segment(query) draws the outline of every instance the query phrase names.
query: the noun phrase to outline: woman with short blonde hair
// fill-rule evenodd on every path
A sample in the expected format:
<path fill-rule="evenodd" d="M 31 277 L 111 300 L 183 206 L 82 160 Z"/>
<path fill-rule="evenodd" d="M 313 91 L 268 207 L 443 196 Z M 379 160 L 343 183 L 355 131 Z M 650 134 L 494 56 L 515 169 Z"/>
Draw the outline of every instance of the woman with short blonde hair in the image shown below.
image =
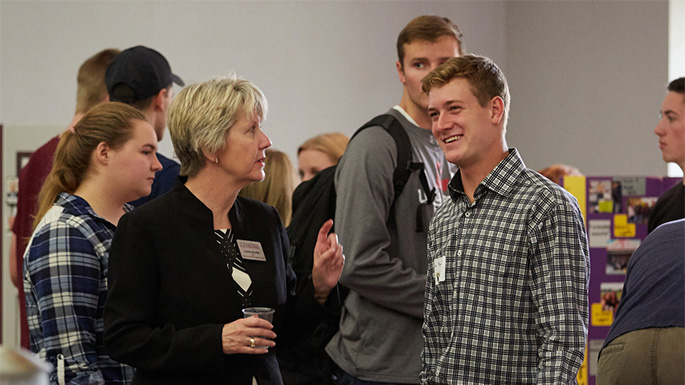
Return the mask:
<path fill-rule="evenodd" d="M 249 81 L 231 76 L 189 86 L 179 93 L 170 108 L 169 128 L 173 144 L 181 163 L 181 180 L 173 190 L 123 217 L 112 245 L 112 262 L 109 270 L 111 286 L 105 316 L 107 348 L 113 358 L 136 367 L 134 382 L 138 384 L 224 384 L 251 385 L 255 378 L 260 385 L 283 384 L 273 348 L 277 344 L 286 346 L 298 336 L 302 323 L 317 322 L 325 312 L 323 308 L 342 271 L 343 261 L 342 250 L 334 234 L 328 234 L 332 220 L 321 228 L 314 254 L 314 267 L 301 292 L 295 293 L 296 279 L 288 262 L 289 244 L 285 229 L 275 209 L 261 202 L 239 196 L 239 191 L 247 185 L 264 180 L 265 151 L 272 144 L 262 129 L 268 105 L 261 91 Z M 254 306 L 275 309 L 273 322 L 256 317 L 244 318 L 242 310 Z"/>

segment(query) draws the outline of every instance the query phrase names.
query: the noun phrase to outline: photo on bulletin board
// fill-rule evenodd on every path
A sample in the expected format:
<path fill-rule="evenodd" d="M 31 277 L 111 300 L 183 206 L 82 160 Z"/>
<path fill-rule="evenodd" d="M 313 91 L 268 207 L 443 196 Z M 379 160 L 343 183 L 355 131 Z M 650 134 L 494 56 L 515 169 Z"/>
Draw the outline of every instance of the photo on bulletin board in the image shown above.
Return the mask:
<path fill-rule="evenodd" d="M 628 198 L 627 203 L 627 207 L 628 223 L 632 223 L 644 225 L 648 224 L 648 220 L 651 212 L 655 204 L 658 199 L 657 197 L 640 197 L 638 198 Z"/>
<path fill-rule="evenodd" d="M 613 213 L 623 213 L 623 188 L 621 180 L 613 180 L 612 183 L 611 193 L 613 204 Z"/>
<path fill-rule="evenodd" d="M 601 292 L 601 296 L 600 301 L 603 311 L 610 311 L 615 312 L 620 302 L 622 294 L 623 283 L 619 282 L 602 282 L 600 288 Z"/>
<path fill-rule="evenodd" d="M 589 208 L 591 213 L 613 213 L 613 204 L 614 200 L 612 196 L 612 179 L 604 179 L 602 180 L 591 180 L 588 194 Z"/>
<path fill-rule="evenodd" d="M 640 240 L 636 239 L 610 239 L 607 244 L 607 257 L 606 274 L 611 275 L 625 275 L 626 273 L 628 262 L 633 253 L 640 245 Z"/>

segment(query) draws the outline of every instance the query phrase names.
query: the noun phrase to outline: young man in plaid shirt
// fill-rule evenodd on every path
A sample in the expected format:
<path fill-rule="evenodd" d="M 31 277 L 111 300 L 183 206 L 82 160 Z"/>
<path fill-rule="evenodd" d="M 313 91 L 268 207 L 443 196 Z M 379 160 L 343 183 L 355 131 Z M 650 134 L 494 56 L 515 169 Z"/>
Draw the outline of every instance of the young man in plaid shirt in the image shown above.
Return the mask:
<path fill-rule="evenodd" d="M 583 219 L 575 198 L 549 180 L 526 167 L 516 149 L 507 147 L 505 136 L 509 105 L 509 93 L 505 77 L 496 65 L 487 58 L 468 55 L 447 60 L 423 79 L 423 89 L 428 95 L 428 112 L 432 122 L 432 131 L 449 161 L 460 168 L 448 185 L 450 196 L 432 218 L 428 238 L 428 267 L 423 331 L 425 343 L 422 355 L 423 367 L 420 377 L 423 384 L 573 384 L 583 359 L 588 323 L 589 254 Z"/>

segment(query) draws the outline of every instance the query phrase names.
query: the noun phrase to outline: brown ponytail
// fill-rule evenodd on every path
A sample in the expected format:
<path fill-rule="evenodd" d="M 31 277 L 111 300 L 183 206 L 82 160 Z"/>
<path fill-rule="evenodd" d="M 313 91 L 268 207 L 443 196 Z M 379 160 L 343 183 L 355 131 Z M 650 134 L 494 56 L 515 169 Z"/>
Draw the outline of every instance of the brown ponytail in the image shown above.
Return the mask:
<path fill-rule="evenodd" d="M 52 168 L 40 192 L 38 199 L 38 208 L 33 224 L 34 230 L 46 212 L 52 207 L 60 192 L 73 193 L 80 185 L 90 166 L 92 153 L 100 143 L 106 143 L 110 148 L 115 149 L 119 148 L 133 136 L 133 127 L 132 120 L 146 120 L 145 115 L 137 109 L 122 103 L 110 102 L 96 106 L 84 115 L 77 124 L 65 132 L 61 138 L 54 156 Z"/>

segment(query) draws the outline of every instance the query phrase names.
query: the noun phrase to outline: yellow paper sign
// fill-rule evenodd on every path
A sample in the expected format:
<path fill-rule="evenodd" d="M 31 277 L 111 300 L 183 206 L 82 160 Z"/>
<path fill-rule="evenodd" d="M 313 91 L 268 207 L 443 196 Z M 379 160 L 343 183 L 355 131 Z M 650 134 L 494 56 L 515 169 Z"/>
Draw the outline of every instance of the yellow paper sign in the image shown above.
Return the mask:
<path fill-rule="evenodd" d="M 610 326 L 613 322 L 613 310 L 603 310 L 601 303 L 593 303 L 591 307 L 592 311 L 591 318 L 591 326 Z"/>
<path fill-rule="evenodd" d="M 586 176 L 567 176 L 563 178 L 563 187 L 577 199 L 580 208 L 584 219 L 584 221 L 587 216 L 586 193 Z"/>
<path fill-rule="evenodd" d="M 636 236 L 636 227 L 634 223 L 628 223 L 628 218 L 626 214 L 618 214 L 614 216 L 614 237 L 619 238 L 631 238 Z"/>
<path fill-rule="evenodd" d="M 612 213 L 613 211 L 613 201 L 611 200 L 601 200 L 598 202 L 599 212 L 602 213 Z"/>
<path fill-rule="evenodd" d="M 587 344 L 586 344 L 584 357 L 583 362 L 577 374 L 577 385 L 587 385 L 588 383 L 588 369 L 587 365 L 588 357 L 588 349 Z"/>

